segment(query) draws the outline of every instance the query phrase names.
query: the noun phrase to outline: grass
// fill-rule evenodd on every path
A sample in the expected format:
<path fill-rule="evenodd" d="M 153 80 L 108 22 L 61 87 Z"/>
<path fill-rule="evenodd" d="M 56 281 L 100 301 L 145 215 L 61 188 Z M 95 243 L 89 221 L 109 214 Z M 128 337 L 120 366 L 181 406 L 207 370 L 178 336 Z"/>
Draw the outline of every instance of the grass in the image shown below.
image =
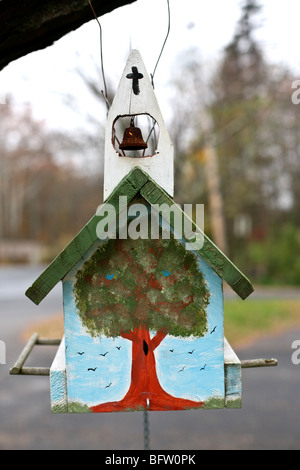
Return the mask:
<path fill-rule="evenodd" d="M 287 299 L 281 300 L 259 299 L 249 299 L 244 301 L 236 299 L 231 299 L 224 302 L 224 325 L 225 335 L 229 342 L 233 346 L 241 346 L 252 341 L 262 335 L 273 333 L 277 333 L 285 329 L 296 325 L 300 325 L 300 300 L 291 300 Z"/>

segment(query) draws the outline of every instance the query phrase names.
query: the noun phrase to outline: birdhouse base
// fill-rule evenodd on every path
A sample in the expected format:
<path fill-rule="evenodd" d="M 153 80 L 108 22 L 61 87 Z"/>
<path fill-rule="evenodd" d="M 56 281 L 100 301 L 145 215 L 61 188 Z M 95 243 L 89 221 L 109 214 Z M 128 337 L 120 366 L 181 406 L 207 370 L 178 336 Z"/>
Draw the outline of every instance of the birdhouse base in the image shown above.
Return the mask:
<path fill-rule="evenodd" d="M 91 412 L 90 406 L 82 406 L 79 410 L 75 403 L 68 402 L 67 395 L 67 378 L 65 352 L 65 341 L 63 337 L 50 370 L 51 411 L 54 413 Z M 224 337 L 224 364 L 225 386 L 225 401 L 219 404 L 216 403 L 212 406 L 204 404 L 203 409 L 234 408 L 241 408 L 242 389 L 241 376 L 241 363 L 236 354 L 226 339 Z"/>

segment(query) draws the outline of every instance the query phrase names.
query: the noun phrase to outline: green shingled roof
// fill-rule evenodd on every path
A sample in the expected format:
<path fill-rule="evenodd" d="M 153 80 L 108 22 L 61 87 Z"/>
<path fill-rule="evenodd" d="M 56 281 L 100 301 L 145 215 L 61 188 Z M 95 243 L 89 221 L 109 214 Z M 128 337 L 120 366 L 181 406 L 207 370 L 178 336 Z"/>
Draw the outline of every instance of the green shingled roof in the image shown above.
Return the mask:
<path fill-rule="evenodd" d="M 26 292 L 27 297 L 31 299 L 35 304 L 39 304 L 62 278 L 68 273 L 97 240 L 96 227 L 101 218 L 99 215 L 95 214 L 85 226 L 66 247 L 53 261 Z M 119 208 L 119 196 L 127 196 L 128 205 L 136 196 L 141 196 L 149 205 L 158 204 L 163 204 L 174 205 L 174 200 L 156 183 L 149 176 L 149 175 L 138 167 L 135 167 L 119 184 L 104 203 L 103 210 L 105 210 L 105 204 L 110 204 L 114 205 L 117 215 Z M 253 288 L 250 282 L 245 276 L 216 246 L 205 234 L 202 248 L 197 251 L 202 258 L 209 264 L 220 277 L 224 279 L 243 300 L 253 292 Z M 197 229 L 193 223 L 193 232 Z M 198 232 L 202 231 L 197 227 Z"/>

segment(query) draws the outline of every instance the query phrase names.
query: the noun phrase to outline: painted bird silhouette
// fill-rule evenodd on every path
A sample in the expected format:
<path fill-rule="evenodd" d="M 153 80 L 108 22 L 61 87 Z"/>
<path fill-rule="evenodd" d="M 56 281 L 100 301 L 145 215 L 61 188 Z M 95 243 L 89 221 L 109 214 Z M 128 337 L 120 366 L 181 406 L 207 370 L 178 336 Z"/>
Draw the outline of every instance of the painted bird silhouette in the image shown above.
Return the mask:
<path fill-rule="evenodd" d="M 171 273 L 167 271 L 162 271 L 162 273 L 164 277 L 168 277 Z"/>
<path fill-rule="evenodd" d="M 102 356 L 105 357 L 108 353 L 108 351 L 104 353 L 99 354 Z"/>
<path fill-rule="evenodd" d="M 111 382 L 109 385 L 105 386 L 105 389 L 110 387 L 112 384 Z"/>
<path fill-rule="evenodd" d="M 188 351 L 188 354 L 193 354 L 194 350 L 194 348 L 192 351 Z"/>
<path fill-rule="evenodd" d="M 206 364 L 201 368 L 200 367 L 200 371 L 205 370 Z"/>
<path fill-rule="evenodd" d="M 116 346 L 117 349 L 120 350 L 121 346 Z"/>
<path fill-rule="evenodd" d="M 77 354 L 82 355 L 85 353 L 83 352 L 77 352 Z"/>
<path fill-rule="evenodd" d="M 170 349 L 170 352 L 174 352 L 174 349 Z"/>
<path fill-rule="evenodd" d="M 114 275 L 111 275 L 107 274 L 106 277 L 106 279 L 111 280 L 114 278 Z"/>
<path fill-rule="evenodd" d="M 185 368 L 185 366 L 183 366 L 183 368 L 178 371 L 178 373 L 184 370 Z"/>
<path fill-rule="evenodd" d="M 94 371 L 98 368 L 96 367 L 94 368 L 89 368 L 86 370 L 90 371 Z"/>
<path fill-rule="evenodd" d="M 217 327 L 216 325 L 210 333 L 211 335 L 214 331 L 215 333 L 215 331 Z"/>

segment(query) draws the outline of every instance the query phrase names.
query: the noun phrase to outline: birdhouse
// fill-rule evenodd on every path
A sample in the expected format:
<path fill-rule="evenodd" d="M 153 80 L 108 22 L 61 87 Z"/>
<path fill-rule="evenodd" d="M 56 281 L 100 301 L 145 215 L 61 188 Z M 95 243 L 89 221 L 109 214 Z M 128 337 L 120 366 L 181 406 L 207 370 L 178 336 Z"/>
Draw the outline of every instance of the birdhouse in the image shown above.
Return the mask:
<path fill-rule="evenodd" d="M 65 333 L 50 371 L 51 401 L 52 412 L 111 412 L 141 410 L 177 410 L 234 407 L 241 407 L 241 363 L 224 337 L 223 280 L 244 300 L 253 290 L 251 283 L 240 271 L 213 243 L 173 199 L 173 148 L 146 70 L 139 53 L 132 50 L 127 63 L 107 119 L 104 164 L 104 201 L 90 221 L 48 267 L 27 291 L 26 295 L 38 305 L 57 283 L 62 281 Z M 155 134 L 154 143 L 150 144 L 149 134 Z"/>

